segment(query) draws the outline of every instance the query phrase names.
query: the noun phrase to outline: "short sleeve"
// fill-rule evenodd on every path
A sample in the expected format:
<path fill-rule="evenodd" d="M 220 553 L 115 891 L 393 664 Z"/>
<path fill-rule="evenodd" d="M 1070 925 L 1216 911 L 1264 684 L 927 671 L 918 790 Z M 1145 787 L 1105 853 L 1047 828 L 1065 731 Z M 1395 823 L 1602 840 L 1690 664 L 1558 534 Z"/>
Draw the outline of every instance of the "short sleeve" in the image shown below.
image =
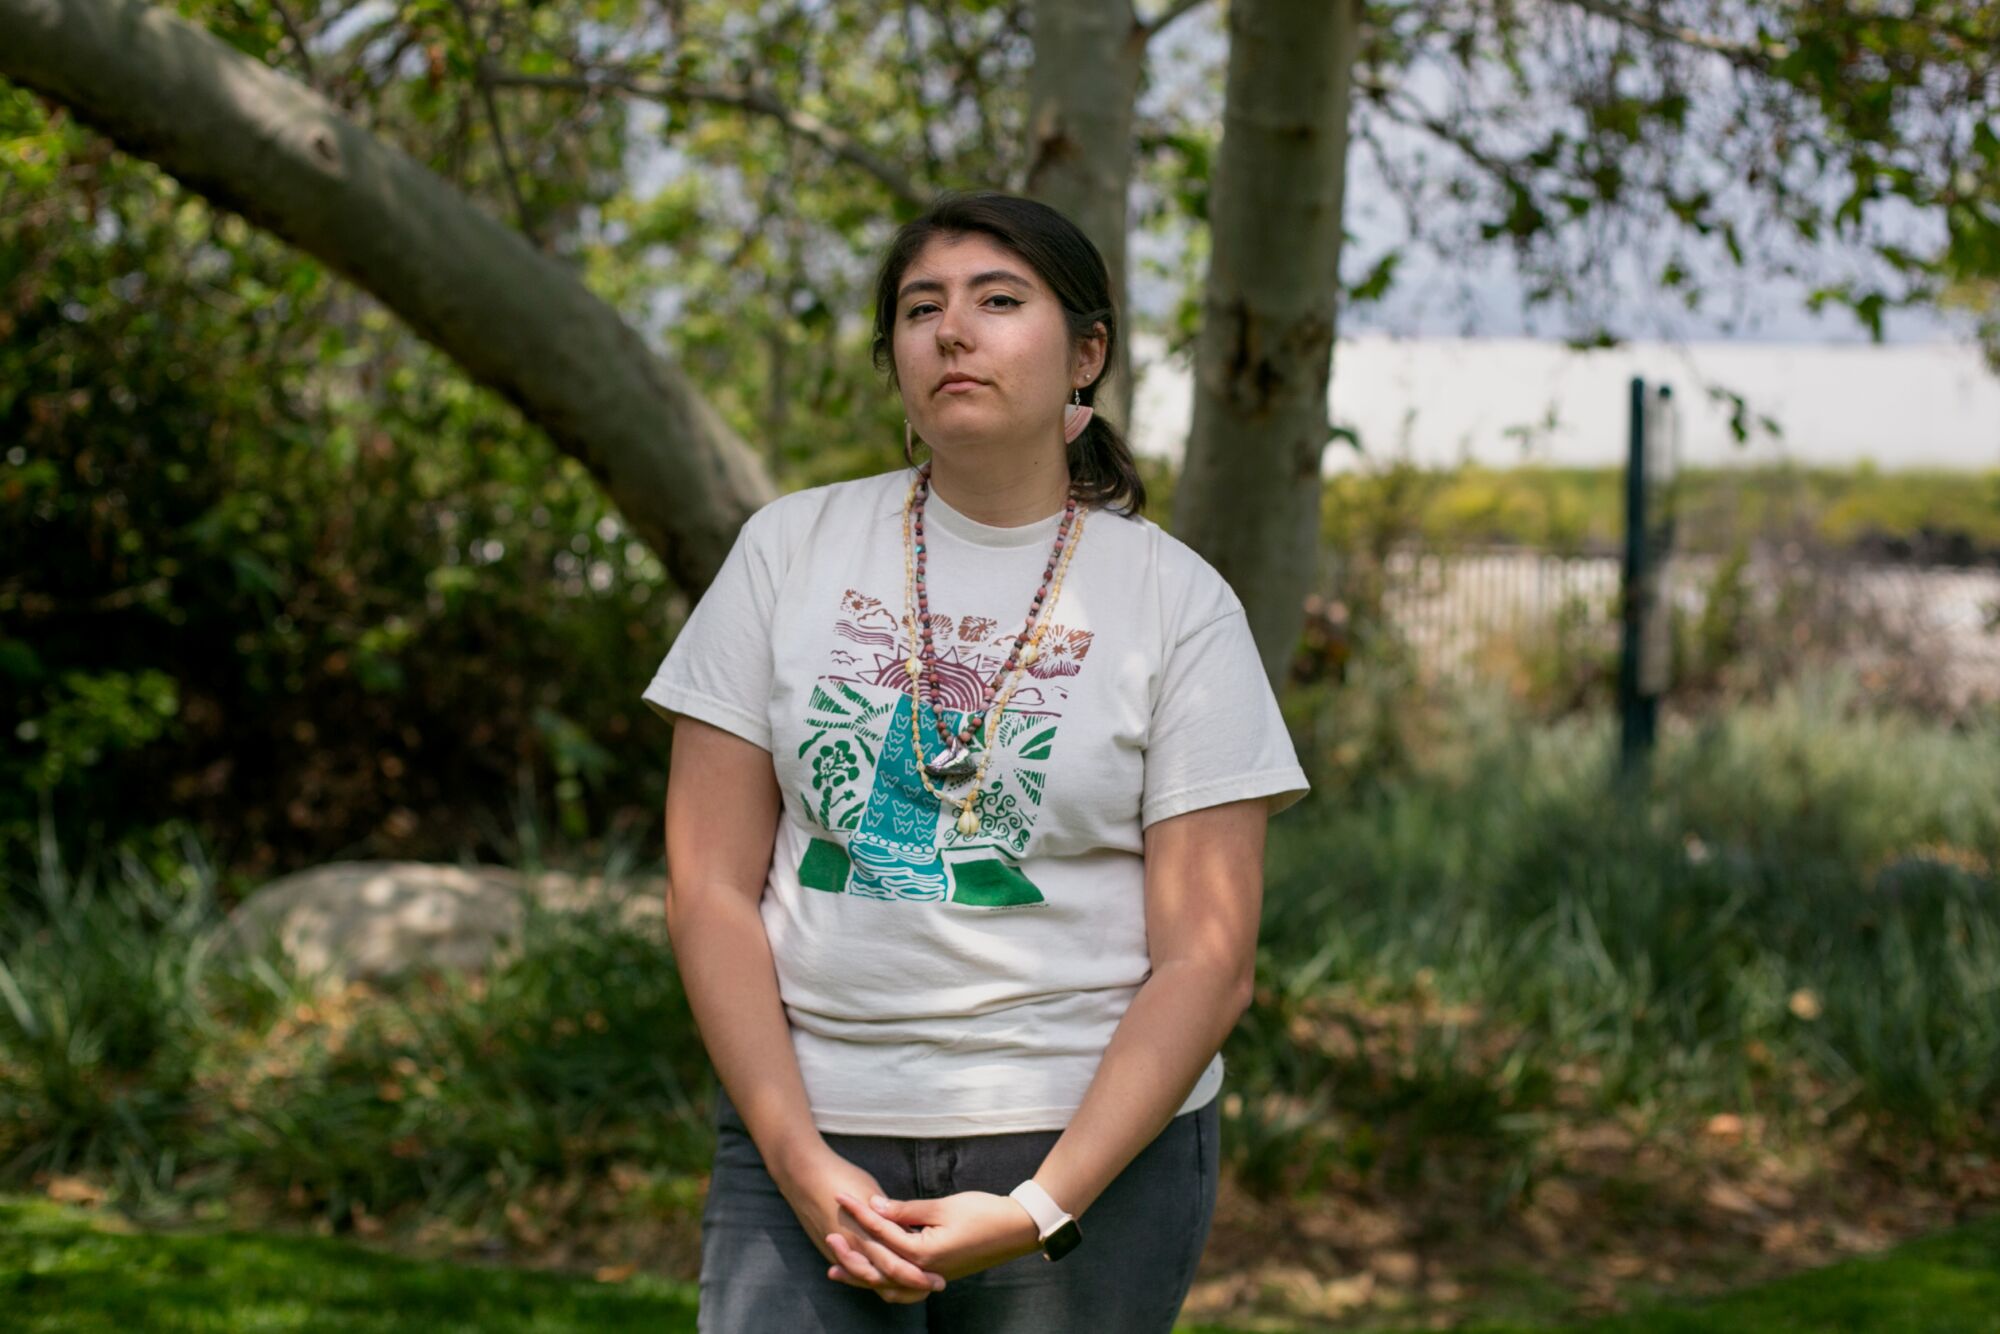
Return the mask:
<path fill-rule="evenodd" d="M 777 585 L 776 564 L 766 542 L 769 529 L 761 511 L 743 524 L 725 561 L 685 621 L 641 698 L 661 717 L 690 716 L 724 729 L 770 751 L 769 698 L 774 675 L 770 626 Z"/>
<path fill-rule="evenodd" d="M 1238 604 L 1188 634 L 1170 651 L 1153 711 L 1144 762 L 1141 827 L 1195 809 L 1260 796 L 1273 798 L 1268 811 L 1274 815 L 1299 801 L 1310 790 L 1267 678 L 1243 608 Z"/>

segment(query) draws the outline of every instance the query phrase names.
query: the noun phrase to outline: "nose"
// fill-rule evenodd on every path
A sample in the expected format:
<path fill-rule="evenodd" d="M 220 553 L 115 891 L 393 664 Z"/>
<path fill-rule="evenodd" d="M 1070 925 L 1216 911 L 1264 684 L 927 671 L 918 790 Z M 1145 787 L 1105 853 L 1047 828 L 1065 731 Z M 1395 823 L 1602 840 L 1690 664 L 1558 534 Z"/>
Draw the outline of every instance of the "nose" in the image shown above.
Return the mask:
<path fill-rule="evenodd" d="M 940 313 L 934 327 L 940 350 L 949 351 L 954 344 L 962 348 L 969 345 L 959 326 L 958 307 L 954 306 L 946 309 Z"/>

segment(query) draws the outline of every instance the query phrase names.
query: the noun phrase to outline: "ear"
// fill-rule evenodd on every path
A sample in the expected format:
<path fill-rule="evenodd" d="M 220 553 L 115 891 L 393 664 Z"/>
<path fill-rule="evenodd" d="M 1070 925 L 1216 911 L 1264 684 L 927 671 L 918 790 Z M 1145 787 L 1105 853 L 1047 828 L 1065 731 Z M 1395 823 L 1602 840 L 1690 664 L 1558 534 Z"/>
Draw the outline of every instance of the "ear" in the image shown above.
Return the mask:
<path fill-rule="evenodd" d="M 1105 366 L 1108 337 L 1103 321 L 1098 321 L 1091 332 L 1083 336 L 1076 359 L 1076 378 L 1088 384 L 1100 378 Z"/>

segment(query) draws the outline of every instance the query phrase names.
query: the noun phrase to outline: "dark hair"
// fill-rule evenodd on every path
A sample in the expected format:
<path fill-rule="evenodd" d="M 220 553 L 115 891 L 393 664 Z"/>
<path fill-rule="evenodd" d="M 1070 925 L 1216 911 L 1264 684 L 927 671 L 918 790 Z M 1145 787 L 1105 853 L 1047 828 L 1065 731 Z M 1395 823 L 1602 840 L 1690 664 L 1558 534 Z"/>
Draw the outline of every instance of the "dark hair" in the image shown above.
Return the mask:
<path fill-rule="evenodd" d="M 892 343 L 898 291 L 905 271 L 933 236 L 983 233 L 1030 266 L 1058 298 L 1074 346 L 1101 323 L 1105 330 L 1105 361 L 1097 380 L 1080 390 L 1083 403 L 1090 404 L 1117 347 L 1118 321 L 1107 266 L 1098 248 L 1073 221 L 1056 209 L 1035 200 L 998 191 L 946 191 L 896 232 L 884 257 L 878 278 L 872 352 L 873 364 L 899 388 Z M 1095 414 L 1067 451 L 1071 495 L 1080 503 L 1103 505 L 1129 516 L 1144 510 L 1145 488 L 1126 440 L 1101 414 Z"/>

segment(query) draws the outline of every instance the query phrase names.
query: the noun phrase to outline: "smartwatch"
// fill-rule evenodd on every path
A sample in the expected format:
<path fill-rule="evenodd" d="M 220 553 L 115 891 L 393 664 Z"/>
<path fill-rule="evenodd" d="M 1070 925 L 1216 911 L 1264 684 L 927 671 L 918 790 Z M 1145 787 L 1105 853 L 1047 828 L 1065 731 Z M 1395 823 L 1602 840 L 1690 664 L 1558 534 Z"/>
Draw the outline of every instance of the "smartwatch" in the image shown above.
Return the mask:
<path fill-rule="evenodd" d="M 1010 1192 L 1010 1196 L 1024 1207 L 1036 1223 L 1043 1254 L 1048 1261 L 1059 1260 L 1080 1243 L 1081 1235 L 1077 1220 L 1059 1207 L 1042 1187 L 1031 1178 L 1022 1182 Z"/>

